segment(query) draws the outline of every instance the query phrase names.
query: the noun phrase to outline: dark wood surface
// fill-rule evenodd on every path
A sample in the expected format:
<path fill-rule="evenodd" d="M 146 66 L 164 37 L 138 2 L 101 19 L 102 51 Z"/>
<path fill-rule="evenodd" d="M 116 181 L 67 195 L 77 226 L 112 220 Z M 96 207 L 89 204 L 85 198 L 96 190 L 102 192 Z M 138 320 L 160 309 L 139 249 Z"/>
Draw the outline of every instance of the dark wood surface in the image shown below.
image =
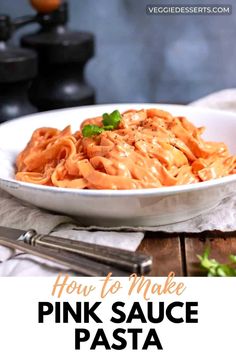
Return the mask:
<path fill-rule="evenodd" d="M 198 254 L 202 254 L 206 247 L 209 246 L 211 251 L 210 258 L 215 258 L 221 262 L 227 262 L 228 254 L 236 254 L 236 231 L 234 232 L 223 233 L 218 231 L 209 231 L 201 233 L 189 234 L 185 233 L 179 234 L 175 233 L 173 234 L 161 232 L 151 233 L 147 233 L 138 250 L 153 256 L 153 268 L 150 275 L 155 276 L 166 276 L 170 271 L 174 271 L 177 276 L 203 276 L 206 274 L 201 270 L 197 256 Z"/>

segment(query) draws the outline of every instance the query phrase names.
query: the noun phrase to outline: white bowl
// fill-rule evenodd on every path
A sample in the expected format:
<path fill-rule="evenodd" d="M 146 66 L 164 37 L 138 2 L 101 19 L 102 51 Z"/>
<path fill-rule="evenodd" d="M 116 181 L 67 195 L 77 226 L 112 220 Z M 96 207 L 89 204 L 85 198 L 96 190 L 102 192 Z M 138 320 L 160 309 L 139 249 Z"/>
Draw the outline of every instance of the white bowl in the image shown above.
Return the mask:
<path fill-rule="evenodd" d="M 137 109 L 155 107 L 166 110 L 175 115 L 185 116 L 197 126 L 206 126 L 206 132 L 204 138 L 215 141 L 224 141 L 229 147 L 232 154 L 236 154 L 236 114 L 216 110 L 178 105 L 140 104 L 114 104 L 90 106 L 47 112 L 29 116 L 0 125 L 0 187 L 14 196 L 44 209 L 73 216 L 79 219 L 81 224 L 103 226 L 142 226 L 146 225 L 153 226 L 168 224 L 186 220 L 205 212 L 219 204 L 224 198 L 234 194 L 236 187 L 236 174 L 222 178 L 190 185 L 175 186 L 156 189 L 114 191 L 108 190 L 81 190 L 49 187 L 25 183 L 14 180 L 14 162 L 17 154 L 23 149 L 30 138 L 34 129 L 44 126 L 49 126 L 63 129 L 66 125 L 71 124 L 73 130 L 77 130 L 81 122 L 86 118 L 95 116 L 118 109 L 122 112 L 128 109 Z"/>

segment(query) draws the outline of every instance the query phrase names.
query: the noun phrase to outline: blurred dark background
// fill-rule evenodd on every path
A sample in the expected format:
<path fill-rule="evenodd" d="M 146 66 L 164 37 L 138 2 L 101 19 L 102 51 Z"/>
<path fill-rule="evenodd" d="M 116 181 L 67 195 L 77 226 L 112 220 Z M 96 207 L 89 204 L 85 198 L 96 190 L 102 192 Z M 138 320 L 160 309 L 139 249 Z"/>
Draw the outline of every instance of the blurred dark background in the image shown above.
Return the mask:
<path fill-rule="evenodd" d="M 236 12 L 229 16 L 203 15 L 186 16 L 181 15 L 161 16 L 146 16 L 146 5 L 152 3 L 161 4 L 178 4 L 178 1 L 115 0 L 70 0 L 70 27 L 79 30 L 92 31 L 96 37 L 96 56 L 88 64 L 86 68 L 87 81 L 96 89 L 98 103 L 119 102 L 160 102 L 187 103 L 217 90 L 236 86 L 236 38 Z M 0 0 L 0 13 L 6 13 L 14 17 L 32 13 L 31 9 L 27 0 Z M 214 0 L 208 0 L 206 4 L 229 5 L 230 1 Z M 181 5 L 191 5 L 190 0 L 181 0 Z M 17 38 L 26 31 L 28 32 L 33 28 L 19 31 Z M 193 3 L 207 5 L 202 2 L 194 1 Z"/>

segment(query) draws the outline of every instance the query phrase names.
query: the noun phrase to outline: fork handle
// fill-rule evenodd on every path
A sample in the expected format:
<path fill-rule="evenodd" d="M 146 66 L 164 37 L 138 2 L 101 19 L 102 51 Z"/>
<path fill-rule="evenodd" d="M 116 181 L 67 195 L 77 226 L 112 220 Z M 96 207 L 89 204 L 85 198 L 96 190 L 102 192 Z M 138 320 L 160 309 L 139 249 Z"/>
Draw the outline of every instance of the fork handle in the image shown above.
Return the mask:
<path fill-rule="evenodd" d="M 150 271 L 152 264 L 152 257 L 141 253 L 127 251 L 110 247 L 91 244 L 80 241 L 73 240 L 54 236 L 37 234 L 37 232 L 33 230 L 29 230 L 21 238 L 24 242 L 34 246 L 48 247 L 59 250 L 70 252 L 90 259 L 105 264 L 130 272 L 134 272 L 138 274 L 144 274 Z"/>

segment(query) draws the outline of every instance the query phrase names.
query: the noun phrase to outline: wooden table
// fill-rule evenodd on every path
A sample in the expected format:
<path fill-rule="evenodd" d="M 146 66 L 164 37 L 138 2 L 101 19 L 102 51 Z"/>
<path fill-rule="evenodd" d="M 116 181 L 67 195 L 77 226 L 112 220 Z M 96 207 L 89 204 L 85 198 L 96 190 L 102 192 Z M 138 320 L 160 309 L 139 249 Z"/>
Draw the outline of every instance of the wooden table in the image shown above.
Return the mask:
<path fill-rule="evenodd" d="M 219 231 L 208 231 L 200 233 L 172 233 L 156 232 L 151 233 L 147 232 L 138 250 L 153 256 L 153 268 L 150 274 L 152 276 L 167 276 L 170 271 L 174 271 L 177 276 L 203 276 L 204 274 L 199 266 L 199 262 L 196 256 L 198 254 L 202 254 L 206 247 L 210 246 L 211 251 L 210 258 L 215 258 L 221 262 L 227 262 L 227 258 L 229 254 L 236 254 L 236 232 L 231 232 L 223 233 Z"/>

